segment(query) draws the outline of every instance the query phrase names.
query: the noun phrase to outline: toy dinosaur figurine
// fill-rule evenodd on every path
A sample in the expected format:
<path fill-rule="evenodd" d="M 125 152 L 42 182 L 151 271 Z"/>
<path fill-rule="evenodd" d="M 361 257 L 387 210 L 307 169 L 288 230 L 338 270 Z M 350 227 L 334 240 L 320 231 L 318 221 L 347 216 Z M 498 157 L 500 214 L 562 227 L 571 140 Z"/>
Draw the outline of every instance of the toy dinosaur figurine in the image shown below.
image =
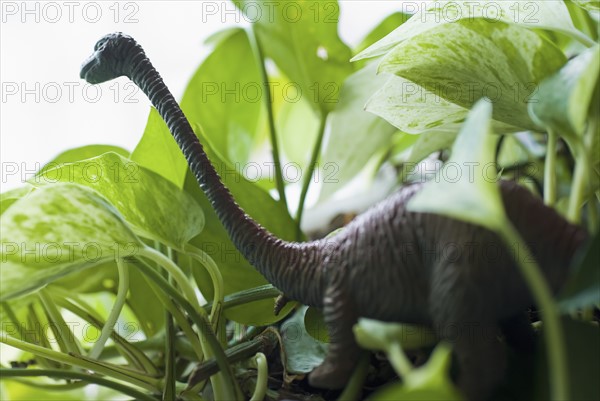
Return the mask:
<path fill-rule="evenodd" d="M 82 65 L 81 77 L 94 85 L 121 76 L 127 76 L 144 91 L 165 121 L 188 162 L 190 168 L 238 250 L 266 279 L 292 299 L 308 305 L 322 308 L 330 338 L 329 351 L 323 363 L 310 374 L 309 381 L 312 386 L 335 389 L 342 387 L 347 381 L 357 361 L 359 351 L 351 330 L 358 317 L 427 324 L 433 326 L 440 337 L 451 341 L 459 367 L 458 385 L 471 400 L 487 396 L 502 377 L 505 366 L 505 346 L 497 338 L 504 321 L 519 315 L 532 303 L 532 298 L 511 253 L 494 233 L 478 226 L 438 215 L 406 211 L 406 203 L 422 186 L 414 185 L 403 188 L 356 218 L 339 233 L 326 239 L 303 243 L 287 242 L 275 237 L 251 218 L 239 207 L 213 167 L 181 109 L 140 46 L 130 37 L 121 33 L 105 35 L 96 45 L 94 54 Z M 525 189 L 512 182 L 501 182 L 500 187 L 507 216 L 529 245 L 552 289 L 556 292 L 565 280 L 571 260 L 588 236 L 584 230 L 569 223 Z"/>

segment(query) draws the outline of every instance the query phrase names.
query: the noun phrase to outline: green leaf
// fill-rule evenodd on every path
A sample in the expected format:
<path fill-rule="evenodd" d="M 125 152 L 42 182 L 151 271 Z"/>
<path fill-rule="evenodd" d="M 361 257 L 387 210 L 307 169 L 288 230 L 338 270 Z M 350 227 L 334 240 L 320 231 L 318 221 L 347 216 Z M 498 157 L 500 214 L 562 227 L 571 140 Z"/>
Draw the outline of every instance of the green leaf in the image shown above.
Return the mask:
<path fill-rule="evenodd" d="M 139 246 L 143 246 L 116 210 L 94 191 L 75 184 L 57 184 L 40 188 L 17 202 L 2 215 L 2 244 L 1 255 L 2 261 L 0 287 L 0 301 L 21 296 L 38 289 L 67 274 L 120 257 L 133 254 Z"/>
<path fill-rule="evenodd" d="M 95 293 L 105 291 L 116 292 L 118 281 L 117 267 L 115 261 L 108 261 L 95 266 L 94 269 L 88 269 L 75 272 L 59 279 L 52 283 L 53 286 L 56 285 L 74 292 L 78 294 L 85 293 Z"/>
<path fill-rule="evenodd" d="M 38 299 L 37 295 L 31 295 L 25 296 L 5 302 L 0 303 L 0 323 L 2 326 L 4 332 L 8 335 L 26 340 L 25 336 L 21 337 L 23 329 L 27 330 L 28 314 L 29 305 Z M 11 314 L 15 317 L 15 322 L 11 318 Z M 10 314 L 8 312 L 9 307 L 12 313 Z"/>
<path fill-rule="evenodd" d="M 451 359 L 451 351 L 448 345 L 441 344 L 437 346 L 426 364 L 410 372 L 410 374 L 403 378 L 403 383 L 390 385 L 370 396 L 367 400 L 412 401 L 434 401 L 432 400 L 458 401 L 463 399 L 461 395 L 455 387 L 449 377 L 449 370 Z"/>
<path fill-rule="evenodd" d="M 529 111 L 532 119 L 544 128 L 553 130 L 560 135 L 571 137 L 581 137 L 585 129 L 586 121 L 590 112 L 590 105 L 596 88 L 600 71 L 600 45 L 586 50 L 571 60 L 559 71 L 542 82 L 538 91 L 533 97 L 529 106 Z"/>
<path fill-rule="evenodd" d="M 498 229 L 504 224 L 504 210 L 499 191 L 495 182 L 496 176 L 488 172 L 486 168 L 493 165 L 495 141 L 490 132 L 490 124 L 492 107 L 488 100 L 482 98 L 471 110 L 453 146 L 451 157 L 438 173 L 435 179 L 425 185 L 423 189 L 408 202 L 408 209 L 417 212 L 428 212 L 440 214 L 479 225 L 493 230 Z"/>
<path fill-rule="evenodd" d="M 80 401 L 84 399 L 91 401 L 107 400 L 117 398 L 123 398 L 123 395 L 111 389 L 105 387 L 99 386 L 95 389 L 92 397 L 86 388 L 74 387 L 68 390 L 51 391 L 43 385 L 46 381 L 39 381 L 40 385 L 39 388 L 28 385 L 28 383 L 15 380 L 11 380 L 7 379 L 1 382 L 5 387 L 4 391 L 0 386 L 0 399 L 7 400 L 48 401 Z"/>
<path fill-rule="evenodd" d="M 316 111 L 330 111 L 335 107 L 343 80 L 354 70 L 350 63 L 351 51 L 338 36 L 339 6 L 336 1 L 298 1 L 272 2 L 268 0 L 235 0 L 236 5 L 255 23 L 256 31 L 266 56 L 272 59 L 280 70 L 293 82 L 298 86 L 302 94 Z"/>
<path fill-rule="evenodd" d="M 600 1 L 596 0 L 571 0 L 572 2 L 576 4 L 580 7 L 589 11 L 596 11 L 600 10 Z"/>
<path fill-rule="evenodd" d="M 192 125 L 199 124 L 215 149 L 229 162 L 238 163 L 246 163 L 254 146 L 254 138 L 260 130 L 261 114 L 263 107 L 263 90 L 260 73 L 246 32 L 238 28 L 221 39 L 213 51 L 198 68 L 187 87 L 181 102 L 181 107 Z"/>
<path fill-rule="evenodd" d="M 398 45 L 384 57 L 380 65 L 380 71 L 393 73 L 418 84 L 438 96 L 462 107 L 469 108 L 480 98 L 488 96 L 494 104 L 494 119 L 516 126 L 535 129 L 536 125 L 531 121 L 527 112 L 527 107 L 531 94 L 537 89 L 537 84 L 560 68 L 566 60 L 561 51 L 536 33 L 525 28 L 500 22 L 493 23 L 484 19 L 462 20 L 453 24 L 444 24 L 403 42 Z"/>
<path fill-rule="evenodd" d="M 190 196 L 162 177 L 115 153 L 107 153 L 101 156 L 67 165 L 48 171 L 34 179 L 32 183 L 38 186 L 51 185 L 56 182 L 73 182 L 94 189 L 105 197 L 135 229 L 138 235 L 161 242 L 176 249 L 183 249 L 184 244 L 200 232 L 204 224 L 204 216 L 202 210 Z"/>
<path fill-rule="evenodd" d="M 319 120 L 311 106 L 305 99 L 301 98 L 298 102 L 294 103 L 288 102 L 283 102 L 280 110 L 277 114 L 277 133 L 281 140 L 281 147 L 285 155 L 292 163 L 296 163 L 305 172 L 311 157 L 311 151 L 317 136 L 319 125 Z M 283 174 L 284 178 L 289 182 L 301 182 L 302 177 L 298 177 L 290 171 L 286 174 L 286 166 L 284 163 Z"/>
<path fill-rule="evenodd" d="M 492 2 L 453 1 L 434 1 L 426 5 L 418 5 L 419 9 L 409 20 L 388 35 L 353 58 L 352 61 L 382 55 L 404 41 L 445 24 L 453 25 L 453 23 L 471 20 L 478 18 L 487 18 L 491 23 L 496 24 L 500 22 L 532 28 L 554 30 L 577 36 L 579 33 L 573 25 L 568 10 L 563 1 Z"/>
<path fill-rule="evenodd" d="M 571 276 L 561 294 L 559 306 L 565 312 L 574 312 L 579 308 L 596 306 L 600 306 L 600 271 L 598 267 L 600 264 L 600 234 L 596 233 L 594 237 L 586 247 L 585 252 L 581 252 L 574 264 L 575 267 Z"/>
<path fill-rule="evenodd" d="M 421 134 L 427 132 L 440 132 L 459 131 L 457 129 L 467 116 L 469 110 L 454 103 L 447 101 L 437 94 L 422 87 L 413 82 L 398 76 L 393 76 L 367 101 L 366 110 L 383 118 L 403 132 L 414 134 Z M 494 120 L 492 124 L 496 132 L 516 132 L 520 128 Z"/>
<path fill-rule="evenodd" d="M 302 374 L 310 372 L 317 366 L 321 364 L 326 355 L 327 345 L 313 338 L 306 330 L 304 325 L 305 315 L 308 307 L 302 306 L 296 311 L 292 317 L 282 324 L 281 329 L 282 344 L 285 351 L 286 361 L 286 369 L 288 373 Z"/>
<path fill-rule="evenodd" d="M 389 157 L 390 161 L 396 165 L 400 165 L 406 163 L 410 163 L 409 157 L 414 147 L 418 141 L 423 135 L 412 135 L 399 131 L 392 137 L 392 145 L 389 151 L 390 155 Z"/>
<path fill-rule="evenodd" d="M 137 163 L 141 166 L 157 174 L 170 181 L 179 188 L 183 188 L 183 184 L 185 180 L 186 173 L 188 169 L 187 162 L 165 123 L 156 109 L 152 107 L 149 114 L 148 119 L 142 138 L 132 153 L 131 160 Z"/>
<path fill-rule="evenodd" d="M 458 124 L 453 124 L 453 125 L 436 128 L 421 133 L 412 148 L 411 154 L 406 163 L 415 165 L 427 157 L 434 152 L 449 149 L 454 142 L 458 134 L 459 130 Z M 415 167 L 410 165 L 407 167 Z"/>
<path fill-rule="evenodd" d="M 328 331 L 324 321 L 324 318 L 321 310 L 313 307 L 309 307 L 306 312 L 304 318 L 304 325 L 307 332 L 309 334 L 315 339 L 321 342 L 325 343 L 329 343 L 330 340 Z"/>
<path fill-rule="evenodd" d="M 213 33 L 204 40 L 204 45 L 209 46 L 217 47 L 219 45 L 228 38 L 233 35 L 239 33 L 240 29 L 241 28 L 233 26 L 235 27 L 225 28 Z"/>
<path fill-rule="evenodd" d="M 192 240 L 192 244 L 206 252 L 215 260 L 223 276 L 225 295 L 260 286 L 267 283 L 263 276 L 248 263 L 233 245 L 208 200 L 200 189 L 194 176 L 190 173 L 186 179 L 185 189 L 198 202 L 205 214 L 205 225 L 202 233 Z M 253 218 L 272 233 L 285 240 L 295 239 L 295 224 L 284 205 L 273 198 L 256 184 L 245 179 L 228 163 L 222 160 L 205 139 L 200 139 L 210 160 L 240 206 Z M 266 325 L 280 320 L 285 316 L 275 316 L 273 312 L 273 301 L 268 299 L 229 308 L 224 312 L 227 318 L 242 323 L 252 325 Z M 205 299 L 213 299 L 213 289 L 210 277 L 202 267 L 191 270 Z"/>
<path fill-rule="evenodd" d="M 372 30 L 366 35 L 358 46 L 354 49 L 354 53 L 357 54 L 384 37 L 411 18 L 412 15 L 400 12 L 395 12 L 386 17 Z"/>
<path fill-rule="evenodd" d="M 131 309 L 133 313 L 136 317 L 144 333 L 148 338 L 158 333 L 164 326 L 165 320 L 163 312 L 164 306 L 148 284 L 142 273 L 137 268 L 129 268 L 129 294 L 127 298 L 127 304 Z"/>
<path fill-rule="evenodd" d="M 26 196 L 35 189 L 29 185 L 25 185 L 25 186 L 13 189 L 6 192 L 0 194 L 0 215 L 4 213 L 8 207 L 20 199 Z"/>
<path fill-rule="evenodd" d="M 408 350 L 431 346 L 437 343 L 437 339 L 434 332 L 428 327 L 409 324 L 392 323 L 379 321 L 365 318 L 360 318 L 358 322 L 353 328 L 354 334 L 358 344 L 362 347 L 370 350 L 381 351 L 387 350 L 391 343 L 396 343 L 400 344 L 402 349 Z"/>
<path fill-rule="evenodd" d="M 109 145 L 96 144 L 94 145 L 88 145 L 67 150 L 61 153 L 51 161 L 44 166 L 38 174 L 40 174 L 47 170 L 59 167 L 64 164 L 71 163 L 99 156 L 105 153 L 112 152 L 116 153 L 126 158 L 130 155 L 129 151 L 117 146 Z"/>
<path fill-rule="evenodd" d="M 392 76 L 387 81 L 368 101 L 366 105 L 366 110 L 383 118 L 403 132 L 415 134 L 444 125 L 462 123 L 468 113 L 467 109 L 445 100 L 434 93 L 402 77 Z"/>
<path fill-rule="evenodd" d="M 579 31 L 579 35 L 575 34 L 566 35 L 558 31 L 544 30 L 538 30 L 537 32 L 542 34 L 563 51 L 568 58 L 570 58 L 580 53 L 593 44 L 592 41 L 597 41 L 599 32 L 597 21 L 585 10 L 577 6 L 573 1 L 568 0 L 563 2 L 568 9 L 573 26 Z"/>
<path fill-rule="evenodd" d="M 329 115 L 329 125 L 330 131 L 328 139 L 322 151 L 321 158 L 322 167 L 326 169 L 328 165 L 333 165 L 338 172 L 333 179 L 324 180 L 320 195 L 321 199 L 325 199 L 351 180 L 362 170 L 369 160 L 377 151 L 389 146 L 392 136 L 396 129 L 385 121 L 365 111 L 365 104 L 372 93 L 386 82 L 387 77 L 375 75 L 376 64 L 371 64 L 348 77 L 343 84 L 338 105 Z"/>
<path fill-rule="evenodd" d="M 600 330 L 597 325 L 586 322 L 575 321 L 564 316 L 561 323 L 564 328 L 564 339 L 567 349 L 567 362 L 570 388 L 568 400 L 600 400 L 600 387 L 597 379 L 600 375 L 600 341 Z M 547 374 L 548 355 L 542 347 L 543 343 L 539 342 L 535 353 L 535 357 L 532 381 L 536 392 L 533 400 L 547 400 L 551 398 L 548 392 L 550 379 Z M 543 325 L 541 331 L 546 330 Z"/>
<path fill-rule="evenodd" d="M 116 263 L 112 261 L 100 264 L 93 269 L 87 269 L 70 274 L 55 281 L 51 284 L 68 289 L 76 293 L 94 293 L 104 291 L 115 291 L 118 279 Z M 126 150 L 117 146 L 96 144 L 84 146 L 68 150 L 60 154 L 54 159 L 44 166 L 37 175 L 41 175 L 54 168 L 61 167 L 66 164 L 82 161 L 111 152 L 116 153 L 124 157 L 129 157 L 130 153 Z"/>

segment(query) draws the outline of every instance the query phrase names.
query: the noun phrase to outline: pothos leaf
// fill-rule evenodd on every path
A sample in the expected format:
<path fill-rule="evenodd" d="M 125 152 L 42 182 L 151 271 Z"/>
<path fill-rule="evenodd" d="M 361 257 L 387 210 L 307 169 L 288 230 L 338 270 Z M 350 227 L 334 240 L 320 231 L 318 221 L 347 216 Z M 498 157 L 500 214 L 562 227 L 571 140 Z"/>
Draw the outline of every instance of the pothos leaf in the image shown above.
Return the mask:
<path fill-rule="evenodd" d="M 366 105 L 366 110 L 385 119 L 403 132 L 415 134 L 444 125 L 463 122 L 468 110 L 442 98 L 420 86 L 402 77 L 392 76 L 387 81 L 368 101 Z"/>
<path fill-rule="evenodd" d="M 131 155 L 131 160 L 143 167 L 153 172 L 170 181 L 179 188 L 182 188 L 188 168 L 187 163 L 182 153 L 174 139 L 170 134 L 168 128 L 160 115 L 156 109 L 152 107 L 150 111 L 145 129 L 142 137 Z"/>
<path fill-rule="evenodd" d="M 59 167 L 64 164 L 71 163 L 99 156 L 105 153 L 112 152 L 116 153 L 124 157 L 129 157 L 129 152 L 121 147 L 110 145 L 94 144 L 96 145 L 91 145 L 83 146 L 67 150 L 61 153 L 41 169 L 40 174 L 47 170 Z"/>
<path fill-rule="evenodd" d="M 573 138 L 582 136 L 585 128 L 586 121 L 590 112 L 590 105 L 594 92 L 597 88 L 600 71 L 600 46 L 597 45 L 586 50 L 565 64 L 559 71 L 543 81 L 540 85 L 538 92 L 534 94 L 529 105 L 529 112 L 533 120 L 544 128 L 553 130 L 558 134 Z"/>
<path fill-rule="evenodd" d="M 440 97 L 465 108 L 470 108 L 474 102 L 483 97 L 489 97 L 494 105 L 494 119 L 516 126 L 535 129 L 536 125 L 531 121 L 527 112 L 527 105 L 539 82 L 559 69 L 566 60 L 561 51 L 536 33 L 520 26 L 497 22 L 493 23 L 482 18 L 470 20 L 462 20 L 456 23 L 441 25 L 400 43 L 382 59 L 379 70 L 383 72 L 390 72 L 416 83 Z"/>
<path fill-rule="evenodd" d="M 403 132 L 413 134 L 430 133 L 440 131 L 449 131 L 459 126 L 467 116 L 469 110 L 445 99 L 438 94 L 404 78 L 397 76 L 393 76 L 367 101 L 366 110 L 378 115 L 386 120 Z M 519 131 L 519 127 L 493 120 L 492 124 L 496 132 L 506 133 Z"/>
<path fill-rule="evenodd" d="M 339 6 L 337 1 L 303 1 L 273 2 L 266 0 L 235 0 L 236 5 L 245 13 L 254 13 L 248 17 L 253 18 L 258 36 L 267 57 L 271 58 L 282 72 L 293 82 L 297 84 L 303 95 L 308 100 L 315 111 L 331 111 L 336 105 L 343 80 L 354 70 L 350 63 L 351 51 L 342 41 L 337 34 L 337 25 L 339 17 Z"/>
<path fill-rule="evenodd" d="M 24 295 L 46 285 L 60 277 L 79 270 L 121 257 L 133 255 L 142 244 L 115 209 L 94 191 L 79 185 L 67 183 L 45 186 L 33 192 L 12 205 L 2 216 L 2 225 L 1 250 L 2 266 L 0 272 L 0 301 Z"/>
<path fill-rule="evenodd" d="M 395 12 L 384 18 L 373 30 L 367 34 L 361 42 L 353 51 L 357 54 L 361 52 L 387 35 L 411 18 L 412 15 L 401 12 Z"/>
<path fill-rule="evenodd" d="M 246 163 L 253 148 L 253 141 L 258 132 L 264 97 L 260 73 L 246 31 L 236 28 L 220 39 L 215 48 L 195 72 L 187 87 L 181 102 L 181 107 L 192 125 L 199 124 L 215 148 L 229 163 Z"/>
<path fill-rule="evenodd" d="M 362 170 L 372 156 L 382 148 L 389 146 L 391 138 L 396 129 L 384 120 L 364 110 L 365 104 L 374 91 L 385 83 L 388 77 L 375 75 L 375 64 L 371 64 L 348 77 L 343 84 L 338 105 L 330 114 L 328 123 L 330 128 L 329 137 L 323 149 L 321 159 L 324 168 L 331 165 L 335 166 L 339 172 L 336 177 L 325 182 L 322 188 L 320 198 L 324 199 L 331 195 L 354 177 Z"/>
<path fill-rule="evenodd" d="M 392 32 L 354 57 L 352 61 L 377 56 L 384 54 L 402 42 L 442 25 L 480 18 L 486 18 L 493 24 L 501 22 L 531 28 L 553 30 L 575 35 L 580 35 L 571 20 L 568 10 L 563 1 L 491 2 L 474 2 L 466 0 L 454 1 L 437 1 L 421 5 L 411 18 Z"/>
<path fill-rule="evenodd" d="M 186 193 L 164 178 L 113 152 L 97 157 L 62 166 L 45 172 L 34 179 L 31 183 L 39 187 L 59 182 L 73 182 L 94 189 L 108 200 L 135 229 L 138 234 L 146 238 L 157 240 L 176 249 L 183 249 L 184 244 L 201 232 L 204 222 L 204 214 L 196 202 Z"/>
<path fill-rule="evenodd" d="M 411 199 L 408 204 L 408 210 L 420 212 L 428 212 L 440 214 L 479 225 L 493 230 L 498 229 L 504 224 L 504 210 L 499 191 L 495 182 L 495 176 L 489 177 L 484 170 L 494 159 L 494 145 L 495 141 L 490 132 L 490 126 L 492 107 L 487 99 L 481 99 L 473 108 L 469 114 L 453 146 L 451 156 L 438 174 L 444 179 L 427 183 L 422 190 Z"/>
<path fill-rule="evenodd" d="M 22 187 L 16 188 L 0 194 L 0 214 L 4 213 L 8 207 L 23 197 L 27 196 L 31 192 L 35 189 L 31 185 L 27 184 L 27 185 Z"/>
<path fill-rule="evenodd" d="M 326 353 L 326 345 L 309 335 L 304 325 L 305 315 L 308 307 L 304 306 L 297 310 L 295 314 L 282 325 L 281 330 L 283 347 L 285 351 L 287 371 L 293 373 L 307 373 L 311 371 L 323 361 Z"/>
<path fill-rule="evenodd" d="M 436 336 L 432 329 L 422 326 L 385 322 L 364 318 L 360 318 L 358 323 L 353 328 L 354 334 L 358 344 L 367 349 L 374 350 L 385 351 L 392 342 L 396 342 L 400 344 L 402 349 L 409 350 L 434 345 L 437 341 Z"/>
<path fill-rule="evenodd" d="M 455 401 L 459 401 L 463 399 L 461 395 L 452 382 L 449 376 L 449 370 L 451 359 L 451 351 L 449 347 L 443 343 L 437 346 L 426 364 L 410 372 L 403 380 L 402 384 L 392 384 L 377 392 L 368 398 L 368 400 L 375 401 L 391 400 L 398 401 L 414 401 L 418 400 L 425 401 L 438 400 Z"/>
<path fill-rule="evenodd" d="M 600 10 L 600 1 L 596 0 L 572 0 L 573 2 L 574 3 L 583 8 L 587 10 L 593 10 L 595 11 Z"/>

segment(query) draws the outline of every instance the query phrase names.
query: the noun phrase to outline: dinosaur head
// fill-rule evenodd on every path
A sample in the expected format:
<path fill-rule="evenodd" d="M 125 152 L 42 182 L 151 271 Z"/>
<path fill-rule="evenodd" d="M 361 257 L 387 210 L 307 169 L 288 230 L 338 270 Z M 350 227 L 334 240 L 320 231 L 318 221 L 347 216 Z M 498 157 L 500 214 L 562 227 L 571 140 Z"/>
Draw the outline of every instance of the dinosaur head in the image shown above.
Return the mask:
<path fill-rule="evenodd" d="M 82 65 L 80 72 L 80 77 L 89 83 L 94 84 L 105 82 L 123 75 L 129 76 L 131 68 L 130 60 L 137 50 L 141 51 L 141 47 L 137 44 L 133 38 L 120 32 L 104 35 L 97 43 L 94 48 L 94 52 Z"/>

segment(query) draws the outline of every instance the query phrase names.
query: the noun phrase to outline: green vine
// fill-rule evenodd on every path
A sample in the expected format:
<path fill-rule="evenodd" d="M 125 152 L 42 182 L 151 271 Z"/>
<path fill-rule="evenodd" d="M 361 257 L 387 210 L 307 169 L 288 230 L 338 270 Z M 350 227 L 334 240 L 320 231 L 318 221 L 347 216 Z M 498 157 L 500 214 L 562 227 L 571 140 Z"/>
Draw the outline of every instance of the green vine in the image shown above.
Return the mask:
<path fill-rule="evenodd" d="M 304 211 L 306 198 L 308 193 L 317 161 L 318 161 L 325 132 L 327 120 L 327 113 L 323 111 L 320 116 L 320 124 L 318 130 L 317 137 L 312 151 L 311 158 L 307 167 L 307 170 L 302 187 L 299 200 L 296 217 L 296 239 L 300 242 L 302 235 L 301 224 Z"/>
<path fill-rule="evenodd" d="M 543 275 L 531 252 L 518 233 L 511 224 L 505 224 L 499 229 L 499 233 L 503 239 L 507 247 L 515 250 L 515 259 L 541 311 L 542 318 L 545 324 L 544 334 L 546 338 L 545 344 L 549 359 L 549 367 L 553 400 L 569 400 L 569 390 L 568 367 L 563 328 L 560 322 L 559 310 Z"/>
<path fill-rule="evenodd" d="M 119 278 L 117 294 L 115 302 L 103 327 L 100 336 L 91 349 L 88 354 L 89 357 L 95 359 L 99 357 L 106 342 L 110 338 L 111 334 L 125 304 L 127 295 L 129 288 L 129 276 L 128 267 L 121 258 L 116 260 Z"/>

